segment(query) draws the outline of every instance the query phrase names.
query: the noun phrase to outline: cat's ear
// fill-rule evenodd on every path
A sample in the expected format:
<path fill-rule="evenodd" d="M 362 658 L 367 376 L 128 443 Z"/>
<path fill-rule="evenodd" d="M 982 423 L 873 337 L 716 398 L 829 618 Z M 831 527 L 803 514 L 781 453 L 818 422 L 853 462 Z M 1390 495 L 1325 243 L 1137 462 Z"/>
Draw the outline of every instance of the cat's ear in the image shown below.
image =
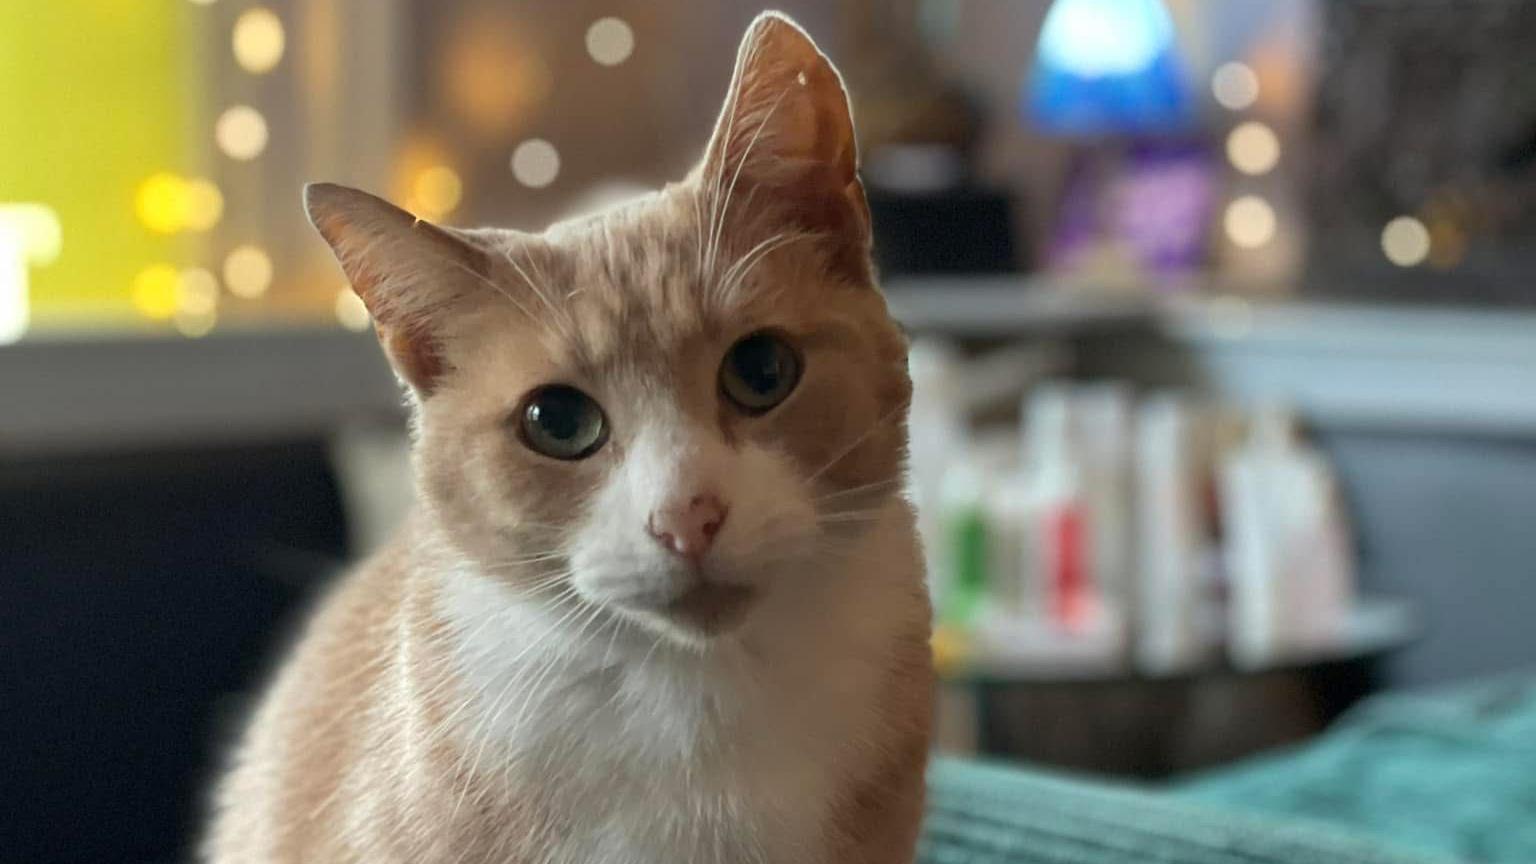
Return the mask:
<path fill-rule="evenodd" d="M 312 223 L 332 249 L 352 287 L 368 309 L 379 338 L 395 371 L 422 397 L 429 395 L 445 368 L 441 343 L 444 316 L 484 291 L 489 271 L 488 256 L 464 237 L 427 222 L 373 195 L 341 185 L 323 183 L 306 185 L 303 204 Z"/>
<path fill-rule="evenodd" d="M 848 99 L 840 75 L 800 26 L 779 13 L 767 12 L 754 19 L 741 43 L 729 92 L 706 153 L 700 177 L 706 202 L 740 201 L 746 197 L 769 196 L 786 205 L 786 217 L 799 229 L 825 235 L 834 246 L 834 265 L 847 271 L 843 275 L 860 282 L 872 281 L 869 253 L 870 235 L 869 212 L 858 170 L 858 155 Z"/>

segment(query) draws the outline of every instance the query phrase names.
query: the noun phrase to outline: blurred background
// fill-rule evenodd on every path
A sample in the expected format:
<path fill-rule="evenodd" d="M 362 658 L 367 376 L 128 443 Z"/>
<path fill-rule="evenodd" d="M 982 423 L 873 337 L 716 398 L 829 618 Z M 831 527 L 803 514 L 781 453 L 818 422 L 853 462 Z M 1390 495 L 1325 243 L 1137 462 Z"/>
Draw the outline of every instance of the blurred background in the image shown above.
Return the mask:
<path fill-rule="evenodd" d="M 1536 664 L 1536 51 L 1536 6 L 1505 0 L 785 0 L 844 73 L 852 93 L 882 272 L 893 311 L 913 335 L 912 489 L 927 546 L 943 690 L 940 749 L 1159 784 L 1245 766 L 1253 755 L 1314 742 L 1375 692 L 1488 685 Z M 301 184 L 322 178 L 376 191 L 426 219 L 532 229 L 680 177 L 701 154 L 754 3 L 615 0 L 0 0 L 0 765 L 0 861 L 182 861 L 202 808 L 202 789 L 242 709 L 318 584 L 378 543 L 409 505 L 402 403 L 358 302 L 300 212 Z"/>

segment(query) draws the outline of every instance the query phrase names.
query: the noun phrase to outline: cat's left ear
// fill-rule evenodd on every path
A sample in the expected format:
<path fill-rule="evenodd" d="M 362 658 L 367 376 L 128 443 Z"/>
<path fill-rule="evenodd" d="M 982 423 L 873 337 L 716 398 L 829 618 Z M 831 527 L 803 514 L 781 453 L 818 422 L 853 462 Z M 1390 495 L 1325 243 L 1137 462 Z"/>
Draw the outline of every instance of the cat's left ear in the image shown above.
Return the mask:
<path fill-rule="evenodd" d="M 335 184 L 321 183 L 305 186 L 304 205 L 313 224 L 332 249 L 352 287 L 367 308 L 392 367 L 421 399 L 431 394 L 447 368 L 444 347 L 449 323 L 467 306 L 485 295 L 491 282 L 489 256 L 470 241 L 466 233 L 438 227 L 368 193 Z"/>
<path fill-rule="evenodd" d="M 701 176 L 706 204 L 741 207 L 745 198 L 767 196 L 783 204 L 793 228 L 820 234 L 831 245 L 833 266 L 846 278 L 859 283 L 872 283 L 869 212 L 858 170 L 858 155 L 848 98 L 839 73 L 798 25 L 780 13 L 768 12 L 756 17 L 742 40 L 728 96 L 705 155 Z"/>

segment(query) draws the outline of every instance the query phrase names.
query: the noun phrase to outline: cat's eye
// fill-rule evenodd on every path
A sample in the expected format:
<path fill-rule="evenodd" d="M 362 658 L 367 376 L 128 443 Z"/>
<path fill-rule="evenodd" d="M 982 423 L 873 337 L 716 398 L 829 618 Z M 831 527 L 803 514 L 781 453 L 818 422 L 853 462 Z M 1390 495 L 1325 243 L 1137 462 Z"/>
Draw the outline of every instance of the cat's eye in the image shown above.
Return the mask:
<path fill-rule="evenodd" d="M 606 441 L 608 432 L 606 419 L 599 405 L 582 391 L 567 385 L 548 385 L 534 390 L 523 402 L 518 418 L 522 440 L 532 450 L 555 459 L 574 460 L 586 458 L 596 452 Z"/>
<path fill-rule="evenodd" d="M 768 331 L 758 331 L 736 342 L 726 353 L 719 375 L 721 390 L 725 397 L 745 413 L 756 415 L 765 413 L 784 401 L 800 380 L 801 366 L 799 355 L 783 339 Z"/>

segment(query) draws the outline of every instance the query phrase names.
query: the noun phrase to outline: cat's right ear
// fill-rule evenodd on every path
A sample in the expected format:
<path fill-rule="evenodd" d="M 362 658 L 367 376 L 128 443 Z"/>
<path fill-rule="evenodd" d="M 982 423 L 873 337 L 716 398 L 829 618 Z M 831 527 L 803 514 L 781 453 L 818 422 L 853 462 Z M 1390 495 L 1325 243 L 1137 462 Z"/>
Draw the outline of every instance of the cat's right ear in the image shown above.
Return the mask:
<path fill-rule="evenodd" d="M 482 290 L 489 277 L 488 255 L 456 234 L 425 221 L 371 194 L 337 184 L 317 183 L 304 187 L 304 205 L 311 222 L 330 246 L 351 285 L 368 309 L 380 341 L 395 371 L 421 397 L 429 396 L 445 369 L 440 321 L 445 312 Z"/>

